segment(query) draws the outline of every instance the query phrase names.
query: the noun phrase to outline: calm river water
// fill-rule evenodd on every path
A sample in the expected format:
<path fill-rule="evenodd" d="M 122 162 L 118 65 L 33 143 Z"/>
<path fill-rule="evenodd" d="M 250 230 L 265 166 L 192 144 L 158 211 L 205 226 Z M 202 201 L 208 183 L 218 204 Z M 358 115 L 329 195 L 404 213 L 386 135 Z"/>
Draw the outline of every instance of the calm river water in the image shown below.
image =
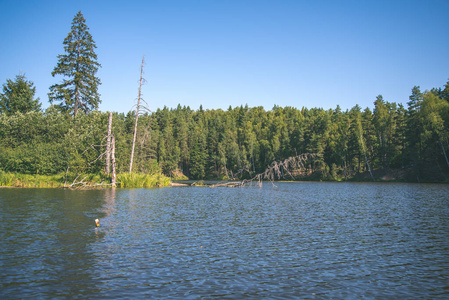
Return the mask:
<path fill-rule="evenodd" d="M 264 184 L 263 188 L 223 188 L 191 187 L 152 189 L 117 189 L 78 191 L 55 189 L 0 189 L 0 299 L 35 298 L 86 298 L 99 299 L 138 298 L 190 299 L 205 298 L 317 298 L 449 298 L 449 185 L 352 183 L 303 183 Z M 94 221 L 100 218 L 101 226 L 96 229 Z"/>

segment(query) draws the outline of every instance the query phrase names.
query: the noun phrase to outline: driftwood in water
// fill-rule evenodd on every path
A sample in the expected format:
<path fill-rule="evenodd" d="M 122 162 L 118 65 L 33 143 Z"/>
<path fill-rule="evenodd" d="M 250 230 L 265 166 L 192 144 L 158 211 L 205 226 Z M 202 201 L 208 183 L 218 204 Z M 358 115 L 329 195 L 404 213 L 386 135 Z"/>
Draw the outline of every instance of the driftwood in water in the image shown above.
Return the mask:
<path fill-rule="evenodd" d="M 168 185 L 172 187 L 238 187 L 242 186 L 242 182 L 238 181 L 228 182 L 222 182 L 214 184 L 205 183 L 202 181 L 198 181 L 200 182 L 186 183 L 180 183 L 172 182 Z"/>
<path fill-rule="evenodd" d="M 211 185 L 209 186 L 212 187 L 241 187 L 243 184 L 243 182 L 222 182 L 224 183 L 219 183 Z"/>
<path fill-rule="evenodd" d="M 189 185 L 190 184 L 181 183 L 177 183 L 171 182 L 169 185 L 169 186 L 174 187 L 188 187 Z"/>
<path fill-rule="evenodd" d="M 64 188 L 75 189 L 81 189 L 98 187 L 107 186 L 111 186 L 111 183 L 103 183 L 105 182 L 98 183 L 94 183 L 83 181 L 86 180 L 87 176 L 84 176 L 80 181 L 76 181 L 81 174 L 78 174 L 70 185 L 66 186 L 65 184 L 64 187 Z"/>

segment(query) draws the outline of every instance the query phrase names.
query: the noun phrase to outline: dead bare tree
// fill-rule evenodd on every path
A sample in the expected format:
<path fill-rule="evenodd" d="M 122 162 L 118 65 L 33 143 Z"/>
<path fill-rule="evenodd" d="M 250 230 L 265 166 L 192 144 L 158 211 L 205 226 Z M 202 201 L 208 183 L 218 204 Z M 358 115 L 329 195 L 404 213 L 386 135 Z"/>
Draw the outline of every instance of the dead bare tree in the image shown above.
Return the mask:
<path fill-rule="evenodd" d="M 145 83 L 145 79 L 143 77 L 143 71 L 144 61 L 145 55 L 143 55 L 142 62 L 141 61 L 140 75 L 139 86 L 137 102 L 136 109 L 136 116 L 134 130 L 132 147 L 130 161 L 129 173 L 133 172 L 132 171 L 133 160 L 134 156 L 134 152 L 136 140 L 137 131 L 138 119 L 140 111 L 139 112 L 140 106 L 140 104 L 142 97 L 141 89 L 143 84 Z"/>
<path fill-rule="evenodd" d="M 111 155 L 111 140 L 112 122 L 112 112 L 109 112 L 108 126 L 108 130 L 106 148 L 106 161 L 105 172 L 106 174 L 110 174 Z"/>
<path fill-rule="evenodd" d="M 274 183 L 275 180 L 285 178 L 286 174 L 293 179 L 297 178 L 299 176 L 304 175 L 307 169 L 306 163 L 311 159 L 312 159 L 317 155 L 312 153 L 306 153 L 290 157 L 282 161 L 275 161 L 271 163 L 267 169 L 263 172 L 256 175 L 250 179 L 246 179 L 238 182 L 231 182 L 221 183 L 216 185 L 212 185 L 212 187 L 221 186 L 228 186 L 232 187 L 243 186 L 254 182 L 261 187 L 264 180 L 269 181 L 275 186 Z"/>
<path fill-rule="evenodd" d="M 250 182 L 257 181 L 257 183 L 261 188 L 263 180 L 268 180 L 274 185 L 274 180 L 285 178 L 285 174 L 289 176 L 293 179 L 303 174 L 307 168 L 306 163 L 309 159 L 313 158 L 317 155 L 310 153 L 306 153 L 284 159 L 284 161 L 275 161 L 262 173 L 258 174 L 251 179 L 246 181 L 245 184 Z"/>

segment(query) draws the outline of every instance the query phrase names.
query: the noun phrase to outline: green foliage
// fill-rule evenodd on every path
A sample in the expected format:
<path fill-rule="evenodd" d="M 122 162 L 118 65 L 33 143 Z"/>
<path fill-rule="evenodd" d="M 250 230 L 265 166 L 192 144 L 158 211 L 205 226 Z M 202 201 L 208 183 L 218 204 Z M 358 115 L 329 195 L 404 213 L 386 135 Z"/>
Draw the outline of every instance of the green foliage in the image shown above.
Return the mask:
<path fill-rule="evenodd" d="M 34 99 L 36 89 L 33 85 L 33 82 L 26 80 L 25 75 L 17 75 L 15 81 L 8 79 L 6 83 L 3 86 L 3 93 L 0 93 L 0 114 L 5 114 L 10 115 L 16 113 L 16 112 L 25 113 L 32 111 L 41 111 L 41 104 L 38 99 L 40 98 Z"/>
<path fill-rule="evenodd" d="M 57 108 L 63 111 L 73 113 L 73 117 L 77 115 L 78 109 L 86 113 L 97 108 L 101 101 L 97 89 L 100 84 L 100 79 L 95 75 L 101 66 L 97 61 L 97 56 L 95 50 L 96 46 L 85 22 L 85 20 L 80 10 L 74 18 L 72 22 L 71 30 L 63 42 L 65 54 L 58 55 L 58 62 L 52 73 L 52 76 L 61 75 L 64 77 L 62 83 L 52 85 L 48 94 L 50 103 L 58 102 Z"/>

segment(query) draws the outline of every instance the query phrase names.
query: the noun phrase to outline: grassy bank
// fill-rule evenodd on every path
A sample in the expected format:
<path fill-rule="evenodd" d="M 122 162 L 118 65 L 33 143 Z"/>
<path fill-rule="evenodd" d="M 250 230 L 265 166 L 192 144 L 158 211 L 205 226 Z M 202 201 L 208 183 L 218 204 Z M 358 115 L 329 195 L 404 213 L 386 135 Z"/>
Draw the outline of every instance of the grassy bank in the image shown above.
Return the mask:
<path fill-rule="evenodd" d="M 0 187 L 7 187 L 40 188 L 49 188 L 78 187 L 108 187 L 111 182 L 110 176 L 106 176 L 103 174 L 62 174 L 52 175 L 26 174 L 12 173 L 0 171 Z M 163 187 L 168 186 L 171 179 L 160 174 L 152 174 L 124 173 L 117 175 L 117 187 L 126 188 L 142 188 Z"/>

